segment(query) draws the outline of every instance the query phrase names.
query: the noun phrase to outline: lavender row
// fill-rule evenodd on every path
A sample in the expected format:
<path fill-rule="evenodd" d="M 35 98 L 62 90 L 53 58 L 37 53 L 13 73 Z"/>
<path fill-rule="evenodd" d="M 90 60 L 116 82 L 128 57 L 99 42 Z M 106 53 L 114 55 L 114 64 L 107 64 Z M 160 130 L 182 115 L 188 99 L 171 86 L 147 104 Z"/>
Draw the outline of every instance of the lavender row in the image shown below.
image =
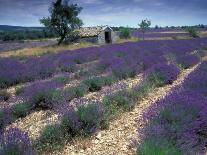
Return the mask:
<path fill-rule="evenodd" d="M 137 153 L 145 155 L 150 154 L 154 151 L 165 154 L 171 153 L 174 154 L 179 154 L 190 155 L 199 154 L 204 155 L 206 152 L 207 136 L 206 138 L 207 124 L 207 117 L 206 112 L 207 108 L 206 87 L 207 67 L 207 63 L 205 60 L 197 70 L 190 74 L 186 80 L 184 81 L 183 85 L 173 91 L 170 95 L 165 98 L 158 101 L 151 106 L 144 114 L 143 119 L 146 125 L 142 128 L 138 130 L 141 136 L 142 140 L 137 149 Z"/>
<path fill-rule="evenodd" d="M 163 33 L 157 32 L 158 33 L 154 32 L 152 33 L 146 33 L 144 36 L 146 38 L 158 38 L 169 37 L 173 38 L 171 37 L 188 37 L 191 36 L 187 33 L 183 32 L 176 33 L 178 32 L 171 33 L 167 33 L 161 32 Z M 138 31 L 134 31 L 130 34 L 134 37 L 137 37 L 142 38 L 143 36 L 143 33 Z"/>
<path fill-rule="evenodd" d="M 38 57 L 31 57 L 26 59 L 20 60 L 17 58 L 0 58 L 0 87 L 3 88 L 20 83 L 42 79 L 49 77 L 59 72 L 73 72 L 77 70 L 77 64 L 79 64 L 96 60 L 99 60 L 99 64 L 98 67 L 94 67 L 91 71 L 97 72 L 106 71 L 110 71 L 123 66 L 129 66 L 127 69 L 136 67 L 136 71 L 142 70 L 142 68 L 146 68 L 153 64 L 161 61 L 165 59 L 164 56 L 170 53 L 172 53 L 177 56 L 187 55 L 197 49 L 206 48 L 207 44 L 207 38 L 201 38 L 203 39 L 187 40 L 173 40 L 155 41 L 131 42 L 120 44 L 107 45 L 99 47 L 93 47 L 71 51 L 65 51 L 57 53 L 50 54 Z"/>

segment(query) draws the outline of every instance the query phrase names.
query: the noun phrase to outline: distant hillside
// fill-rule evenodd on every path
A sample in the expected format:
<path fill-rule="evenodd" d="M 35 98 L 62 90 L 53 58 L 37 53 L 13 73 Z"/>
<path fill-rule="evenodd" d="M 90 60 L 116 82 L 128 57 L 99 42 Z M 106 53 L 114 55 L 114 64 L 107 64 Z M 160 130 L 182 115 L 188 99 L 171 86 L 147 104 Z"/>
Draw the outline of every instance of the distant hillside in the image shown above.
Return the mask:
<path fill-rule="evenodd" d="M 0 25 L 0 31 L 26 31 L 24 30 L 31 31 L 40 31 L 44 29 L 43 27 L 28 27 L 16 26 L 4 25 Z"/>

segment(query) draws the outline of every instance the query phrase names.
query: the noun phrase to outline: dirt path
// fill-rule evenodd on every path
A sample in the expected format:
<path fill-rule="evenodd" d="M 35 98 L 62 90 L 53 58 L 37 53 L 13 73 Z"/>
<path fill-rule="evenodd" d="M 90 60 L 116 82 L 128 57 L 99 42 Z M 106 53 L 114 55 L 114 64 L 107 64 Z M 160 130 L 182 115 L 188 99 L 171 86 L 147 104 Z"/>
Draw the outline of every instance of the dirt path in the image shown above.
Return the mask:
<path fill-rule="evenodd" d="M 43 130 L 46 125 L 50 124 L 54 124 L 58 122 L 58 114 L 53 111 L 49 110 L 46 111 L 42 110 L 40 111 L 36 111 L 21 119 L 21 118 L 16 121 L 7 127 L 7 129 L 11 127 L 17 127 L 23 130 L 28 132 L 30 137 L 32 140 L 36 140 L 40 135 L 41 131 Z M 134 85 L 138 84 L 142 78 L 142 74 L 139 75 L 132 79 L 123 80 L 116 83 L 111 86 L 107 86 L 102 88 L 103 89 L 98 92 L 90 93 L 84 96 L 85 97 L 77 98 L 73 99 L 72 101 L 68 103 L 69 106 L 73 105 L 74 107 L 79 105 L 80 104 L 84 103 L 84 104 L 89 101 L 101 101 L 105 95 L 124 89 L 132 87 Z"/>
<path fill-rule="evenodd" d="M 140 119 L 142 115 L 144 110 L 149 107 L 152 103 L 159 99 L 164 97 L 174 88 L 181 84 L 188 75 L 198 67 L 198 65 L 196 65 L 196 66 L 190 69 L 183 71 L 179 77 L 172 85 L 168 85 L 164 87 L 158 88 L 156 89 L 152 92 L 138 104 L 132 112 L 121 114 L 121 116 L 116 120 L 110 123 L 109 129 L 108 130 L 100 131 L 97 135 L 92 137 L 89 139 L 77 139 L 73 141 L 74 142 L 67 145 L 66 145 L 62 151 L 63 152 L 55 152 L 51 154 L 58 155 L 80 155 L 78 154 L 87 155 L 131 155 L 135 154 L 136 148 L 133 148 L 130 142 L 134 137 L 135 139 L 137 134 L 136 132 L 137 128 L 143 125 Z"/>

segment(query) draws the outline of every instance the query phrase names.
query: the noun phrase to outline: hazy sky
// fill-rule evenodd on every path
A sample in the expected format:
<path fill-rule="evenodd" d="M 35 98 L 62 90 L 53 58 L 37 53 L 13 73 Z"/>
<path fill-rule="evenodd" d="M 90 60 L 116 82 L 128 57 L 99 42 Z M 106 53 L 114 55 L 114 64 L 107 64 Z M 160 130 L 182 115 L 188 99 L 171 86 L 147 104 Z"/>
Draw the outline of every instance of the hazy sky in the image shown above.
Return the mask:
<path fill-rule="evenodd" d="M 188 25 L 203 24 L 207 24 L 207 0 L 72 0 L 70 1 L 78 4 L 83 7 L 83 11 L 81 12 L 80 17 L 83 21 L 86 26 L 102 25 L 119 26 L 130 26 L 137 27 L 137 23 L 142 19 L 147 18 L 152 20 L 153 25 L 159 25 L 163 26 L 172 25 Z M 48 10 L 49 5 L 55 0 L 0 0 L 0 25 L 9 25 L 32 26 L 40 26 L 39 19 L 43 17 L 49 15 Z"/>

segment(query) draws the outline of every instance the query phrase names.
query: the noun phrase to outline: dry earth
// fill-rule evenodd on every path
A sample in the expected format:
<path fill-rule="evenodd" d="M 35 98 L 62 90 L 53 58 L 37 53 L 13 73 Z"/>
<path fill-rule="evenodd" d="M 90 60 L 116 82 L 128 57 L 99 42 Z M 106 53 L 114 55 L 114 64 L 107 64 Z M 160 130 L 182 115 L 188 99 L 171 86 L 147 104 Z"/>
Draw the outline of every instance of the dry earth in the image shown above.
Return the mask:
<path fill-rule="evenodd" d="M 120 155 L 130 155 L 135 154 L 136 148 L 132 144 L 133 139 L 138 139 L 136 131 L 138 127 L 142 127 L 143 125 L 141 118 L 144 111 L 147 108 L 157 100 L 164 97 L 169 94 L 171 90 L 181 84 L 188 75 L 198 67 L 198 64 L 195 67 L 185 70 L 181 73 L 179 77 L 172 85 L 168 85 L 164 87 L 157 88 L 153 91 L 146 97 L 136 105 L 134 110 L 130 112 L 121 114 L 116 120 L 110 123 L 108 130 L 99 131 L 97 134 L 89 138 L 82 139 L 78 138 L 64 146 L 63 150 L 57 152 L 49 153 L 44 154 L 59 155 Z M 43 128 L 48 124 L 57 123 L 58 119 L 58 115 L 51 111 L 39 111 L 31 114 L 25 118 L 17 120 L 17 121 L 8 127 L 17 127 L 29 133 L 30 137 L 34 140 L 38 138 Z M 133 79 L 124 80 L 110 87 L 105 87 L 99 92 L 89 94 L 81 99 L 82 100 L 88 99 L 101 100 L 103 96 L 108 94 L 108 92 L 112 92 L 117 91 L 123 88 L 128 88 L 134 85 L 139 83 L 143 76 L 140 75 Z M 72 103 L 77 103 L 80 99 L 75 99 Z"/>
<path fill-rule="evenodd" d="M 198 67 L 198 65 L 196 65 L 196 66 L 190 69 L 185 70 L 179 77 L 172 85 L 168 85 L 164 87 L 158 88 L 156 89 L 152 92 L 145 98 L 141 101 L 140 101 L 132 112 L 121 114 L 119 118 L 115 121 L 111 122 L 108 130 L 101 131 L 95 136 L 90 138 L 90 140 L 88 139 L 79 140 L 81 139 L 76 140 L 71 144 L 66 145 L 62 152 L 55 152 L 51 154 L 56 155 L 80 155 L 78 154 L 87 155 L 131 155 L 135 154 L 136 148 L 132 145 L 132 141 L 137 138 L 137 128 L 143 126 L 141 119 L 143 113 L 145 109 L 155 102 L 157 100 L 161 98 L 163 98 L 168 94 L 169 94 L 171 90 L 181 84 L 188 75 Z"/>

